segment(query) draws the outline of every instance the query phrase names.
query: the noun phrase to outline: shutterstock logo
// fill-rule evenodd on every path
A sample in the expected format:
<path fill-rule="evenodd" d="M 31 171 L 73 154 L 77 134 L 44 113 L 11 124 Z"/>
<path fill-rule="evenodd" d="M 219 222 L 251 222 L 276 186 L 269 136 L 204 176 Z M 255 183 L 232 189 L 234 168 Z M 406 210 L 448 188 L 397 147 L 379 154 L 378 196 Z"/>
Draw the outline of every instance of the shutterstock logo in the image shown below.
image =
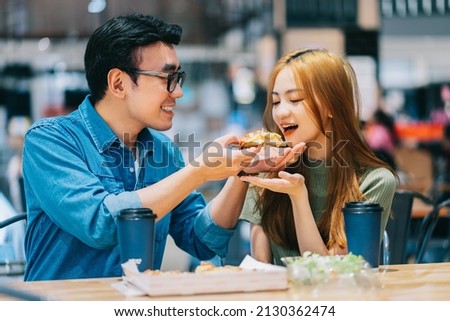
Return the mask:
<path fill-rule="evenodd" d="M 136 140 L 135 145 L 139 152 L 148 151 L 148 155 L 144 158 L 148 165 L 154 168 L 163 168 L 175 165 L 181 166 L 181 160 L 178 156 L 180 151 L 183 156 L 184 161 L 195 167 L 204 166 L 214 168 L 223 166 L 230 167 L 233 165 L 233 159 L 239 147 L 233 146 L 224 148 L 220 143 L 213 141 L 203 143 L 195 137 L 195 133 L 188 134 L 184 140 L 179 132 L 173 137 L 173 141 L 166 141 L 156 145 L 152 140 L 144 144 Z M 321 151 L 324 150 L 333 156 L 326 159 L 325 164 L 328 167 L 334 164 L 343 167 L 348 167 L 348 164 L 342 156 L 342 151 L 349 141 L 345 141 L 333 142 L 333 132 L 326 133 L 330 138 L 325 146 L 317 142 L 307 142 L 307 150 L 300 156 L 305 166 L 321 166 L 310 156 L 316 154 Z M 284 148 L 278 148 L 267 145 L 263 145 L 258 153 L 255 153 L 249 149 L 243 149 L 238 152 L 252 160 L 241 164 L 241 165 L 250 169 L 254 167 L 263 165 L 266 170 L 278 168 L 285 152 Z M 122 146 L 115 146 L 108 150 L 107 160 L 103 161 L 102 166 L 110 168 L 122 166 L 127 163 L 129 168 L 134 166 L 134 162 L 124 162 L 125 158 L 130 156 L 130 151 Z M 289 168 L 294 160 L 299 159 L 300 155 L 296 154 L 286 166 Z M 126 133 L 123 141 L 127 141 Z"/>
<path fill-rule="evenodd" d="M 330 139 L 327 139 L 324 145 L 316 141 L 307 142 L 307 150 L 302 156 L 305 166 L 310 167 L 314 167 L 321 166 L 321 162 L 316 162 L 313 155 L 321 154 L 325 153 L 329 157 L 325 157 L 325 167 L 330 167 L 334 166 L 343 167 L 349 167 L 348 163 L 343 157 L 343 150 L 350 140 L 346 140 L 334 141 L 334 133 L 330 131 L 331 132 L 326 132 L 326 136 Z"/>

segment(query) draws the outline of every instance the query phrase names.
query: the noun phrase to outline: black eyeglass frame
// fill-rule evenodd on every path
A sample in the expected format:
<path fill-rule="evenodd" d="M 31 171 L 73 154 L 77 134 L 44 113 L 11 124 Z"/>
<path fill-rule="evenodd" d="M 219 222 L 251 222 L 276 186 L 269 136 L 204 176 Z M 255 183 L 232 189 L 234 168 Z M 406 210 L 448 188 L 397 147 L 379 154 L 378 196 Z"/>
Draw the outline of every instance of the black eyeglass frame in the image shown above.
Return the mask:
<path fill-rule="evenodd" d="M 181 88 L 182 87 L 184 83 L 184 81 L 186 77 L 186 72 L 184 71 L 176 71 L 167 73 L 147 70 L 134 69 L 133 71 L 137 74 L 139 74 L 149 76 L 153 76 L 161 78 L 167 79 L 167 91 L 171 93 L 176 89 L 176 84 L 179 84 Z"/>

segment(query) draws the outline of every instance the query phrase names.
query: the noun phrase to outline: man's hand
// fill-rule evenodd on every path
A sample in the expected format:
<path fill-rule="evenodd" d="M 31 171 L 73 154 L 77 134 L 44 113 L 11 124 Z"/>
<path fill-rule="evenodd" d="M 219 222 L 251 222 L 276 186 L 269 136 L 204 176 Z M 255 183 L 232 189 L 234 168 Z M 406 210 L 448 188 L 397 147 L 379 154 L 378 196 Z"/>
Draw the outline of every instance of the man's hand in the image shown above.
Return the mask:
<path fill-rule="evenodd" d="M 249 174 L 254 174 L 262 172 L 273 172 L 282 170 L 294 163 L 298 160 L 300 156 L 304 151 L 306 146 L 304 142 L 303 142 L 291 147 L 281 148 L 265 145 L 267 146 L 262 146 L 250 163 L 243 169 L 244 173 Z"/>
<path fill-rule="evenodd" d="M 191 162 L 190 166 L 198 169 L 198 175 L 201 175 L 205 181 L 220 180 L 236 175 L 244 169 L 252 160 L 260 150 L 262 147 L 254 147 L 246 149 L 242 149 L 228 148 L 229 145 L 239 143 L 239 139 L 236 135 L 230 134 L 218 138 L 207 145 L 202 153 Z"/>

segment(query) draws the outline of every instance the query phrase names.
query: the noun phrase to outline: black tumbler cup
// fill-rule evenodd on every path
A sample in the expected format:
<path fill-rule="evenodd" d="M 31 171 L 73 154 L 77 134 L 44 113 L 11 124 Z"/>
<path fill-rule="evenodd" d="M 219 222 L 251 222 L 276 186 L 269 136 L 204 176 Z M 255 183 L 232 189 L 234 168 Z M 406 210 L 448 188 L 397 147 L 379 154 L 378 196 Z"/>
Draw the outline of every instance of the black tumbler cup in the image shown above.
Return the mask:
<path fill-rule="evenodd" d="M 132 259 L 136 261 L 138 269 L 142 272 L 148 269 L 153 269 L 155 234 L 155 223 L 156 215 L 148 208 L 129 208 L 121 211 L 117 221 L 118 237 L 121 260 L 122 264 L 130 259 Z"/>
<path fill-rule="evenodd" d="M 364 202 L 347 202 L 345 206 L 342 210 L 343 211 L 347 241 L 348 251 L 356 255 L 360 255 L 374 268 L 379 267 L 380 247 L 380 243 L 381 217 L 383 209 L 379 204 Z"/>

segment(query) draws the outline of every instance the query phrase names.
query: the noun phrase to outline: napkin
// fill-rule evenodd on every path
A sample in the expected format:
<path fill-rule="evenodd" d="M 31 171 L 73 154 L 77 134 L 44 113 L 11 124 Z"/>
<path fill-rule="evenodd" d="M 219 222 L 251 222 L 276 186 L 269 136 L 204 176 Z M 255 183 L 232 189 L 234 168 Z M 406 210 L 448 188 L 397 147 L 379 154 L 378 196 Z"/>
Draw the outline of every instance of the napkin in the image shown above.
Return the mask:
<path fill-rule="evenodd" d="M 286 271 L 286 267 L 280 266 L 275 265 L 261 262 L 248 255 L 246 255 L 240 264 L 239 267 L 244 269 L 248 269 L 264 271 Z"/>
<path fill-rule="evenodd" d="M 138 288 L 128 281 L 126 276 L 123 276 L 121 282 L 119 282 L 112 284 L 114 288 L 128 297 L 145 296 L 146 292 Z M 122 269 L 128 273 L 126 274 L 136 274 L 140 273 L 134 260 L 128 260 L 128 261 L 122 264 Z"/>

